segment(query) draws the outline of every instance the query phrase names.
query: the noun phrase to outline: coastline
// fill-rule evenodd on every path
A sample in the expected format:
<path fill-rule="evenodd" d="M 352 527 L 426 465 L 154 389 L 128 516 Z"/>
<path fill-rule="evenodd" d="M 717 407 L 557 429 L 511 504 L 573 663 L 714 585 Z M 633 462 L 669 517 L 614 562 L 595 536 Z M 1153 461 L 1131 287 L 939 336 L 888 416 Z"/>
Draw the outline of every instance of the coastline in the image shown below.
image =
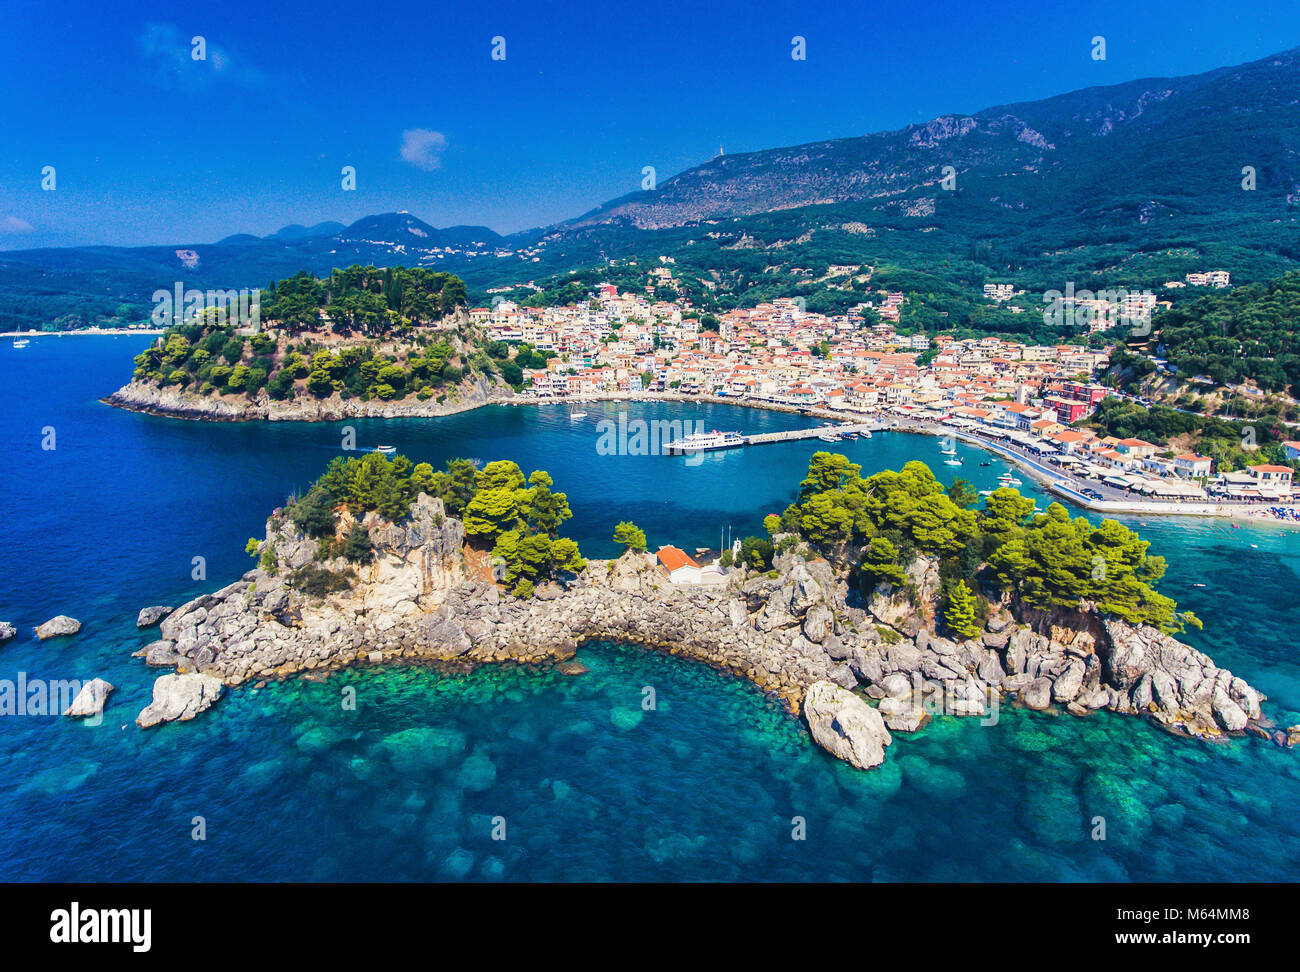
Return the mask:
<path fill-rule="evenodd" d="M 572 578 L 543 585 L 531 599 L 512 596 L 483 575 L 460 520 L 447 514 L 442 501 L 420 493 L 407 520 L 397 524 L 367 512 L 361 520 L 374 542 L 374 561 L 359 566 L 334 557 L 318 566 L 354 570 L 354 584 L 344 591 L 308 593 L 295 580 L 296 572 L 317 562 L 319 545 L 278 511 L 267 521 L 262 562 L 238 581 L 180 606 L 162 621 L 156 641 L 135 653 L 149 665 L 174 671 L 157 678 L 151 703 L 136 722 L 143 727 L 195 717 L 229 688 L 367 664 L 425 662 L 476 666 L 489 663 L 558 664 L 569 662 L 590 641 L 611 641 L 696 660 L 754 683 L 807 723 L 816 744 L 861 770 L 881 765 L 893 732 L 913 733 L 937 713 L 995 719 L 999 705 L 1011 700 L 1032 709 L 1084 716 L 1102 709 L 1150 719 L 1170 732 L 1209 741 L 1247 733 L 1286 747 L 1290 738 L 1260 711 L 1265 695 L 1169 634 L 1098 614 L 1090 607 L 1028 612 L 1000 600 L 978 634 L 959 642 L 937 635 L 940 563 L 922 556 L 906 568 L 906 587 L 881 586 L 864 599 L 856 597 L 844 572 L 823 559 L 788 552 L 775 558 L 771 573 L 731 569 L 719 585 L 673 584 L 651 555 L 628 552 L 615 560 L 591 561 Z"/>
<path fill-rule="evenodd" d="M 111 336 L 134 335 L 157 336 L 165 333 L 165 329 L 161 328 L 86 328 L 71 330 L 49 331 L 10 331 L 0 332 L 0 339 L 10 338 L 14 339 L 51 336 L 59 337 L 88 335 L 93 336 Z"/>
<path fill-rule="evenodd" d="M 246 421 L 336 421 L 358 418 L 409 418 L 453 415 L 492 405 L 523 406 L 567 406 L 601 402 L 667 402 L 683 404 L 702 403 L 780 412 L 835 422 L 860 420 L 884 423 L 886 430 L 939 437 L 951 436 L 1014 465 L 1061 499 L 1095 513 L 1219 518 L 1285 526 L 1289 523 L 1267 514 L 1266 507 L 1248 507 L 1231 504 L 1132 500 L 1094 500 L 1069 486 L 1070 478 L 977 436 L 912 418 L 710 395 L 690 395 L 679 392 L 612 392 L 548 398 L 507 393 L 479 378 L 467 396 L 450 402 L 398 402 L 343 400 L 335 396 L 323 400 L 275 402 L 263 393 L 257 401 L 240 400 L 231 402 L 134 381 L 99 401 L 105 404 L 154 416 L 199 421 L 235 422 Z"/>

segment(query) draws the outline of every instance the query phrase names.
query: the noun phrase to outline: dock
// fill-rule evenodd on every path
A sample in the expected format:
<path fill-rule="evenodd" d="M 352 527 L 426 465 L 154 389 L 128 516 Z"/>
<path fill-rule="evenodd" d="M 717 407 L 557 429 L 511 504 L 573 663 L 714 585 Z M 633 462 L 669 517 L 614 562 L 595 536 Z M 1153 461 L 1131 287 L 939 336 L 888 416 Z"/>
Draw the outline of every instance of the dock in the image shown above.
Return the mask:
<path fill-rule="evenodd" d="M 875 433 L 886 428 L 884 423 L 876 422 L 874 423 L 849 423 L 805 429 L 776 432 L 751 434 L 743 436 L 746 445 L 756 445 L 816 438 L 829 432 L 837 434 L 866 432 Z"/>

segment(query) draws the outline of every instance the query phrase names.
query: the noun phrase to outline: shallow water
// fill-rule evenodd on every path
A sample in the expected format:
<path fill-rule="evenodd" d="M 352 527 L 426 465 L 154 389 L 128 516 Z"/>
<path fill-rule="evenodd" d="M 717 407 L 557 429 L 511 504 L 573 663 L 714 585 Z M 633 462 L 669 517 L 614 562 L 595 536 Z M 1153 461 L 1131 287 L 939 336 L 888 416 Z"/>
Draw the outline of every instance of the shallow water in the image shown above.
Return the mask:
<path fill-rule="evenodd" d="M 0 648 L 0 679 L 105 677 L 117 687 L 100 728 L 46 716 L 0 717 L 0 742 L 12 784 L 0 790 L 1 880 L 130 880 L 575 880 L 1295 880 L 1300 871 L 1300 823 L 1291 811 L 1300 795 L 1300 756 L 1248 738 L 1213 746 L 1172 737 L 1136 719 L 1100 714 L 1084 719 L 1004 709 L 996 725 L 944 717 L 913 736 L 897 735 L 883 768 L 862 774 L 818 751 L 804 728 L 751 685 L 694 663 L 615 645 L 589 645 L 580 655 L 591 671 L 578 677 L 506 666 L 453 676 L 418 667 L 379 667 L 234 691 L 195 721 L 142 732 L 133 723 L 156 674 L 128 655 L 151 638 L 133 626 L 140 606 L 180 601 L 233 580 L 251 565 L 242 546 L 287 493 L 309 483 L 339 447 L 341 425 L 204 425 L 129 414 L 95 401 L 122 383 L 146 338 L 40 338 L 21 351 L 0 343 L 0 427 L 11 457 L 0 502 L 0 617 L 21 627 L 20 637 Z M 551 472 L 575 509 L 567 530 L 591 557 L 613 554 L 612 524 L 632 518 L 655 544 L 716 545 L 721 531 L 760 533 L 762 516 L 787 505 L 817 440 L 719 453 L 694 466 L 683 457 L 597 455 L 597 421 L 626 408 L 633 417 L 700 420 L 709 428 L 767 431 L 809 424 L 796 416 L 715 406 L 598 404 L 576 423 L 562 406 L 487 409 L 442 419 L 354 422 L 359 446 L 390 443 L 415 459 L 507 458 Z M 1287 528 L 1151 518 L 1141 530 L 1172 563 L 1163 589 L 1207 622 L 1190 640 L 1272 697 L 1265 709 L 1284 725 L 1300 721 L 1300 673 L 1292 634 L 1300 621 L 1300 542 Z M 937 440 L 889 434 L 836 446 L 870 471 L 921 457 L 946 481 Z M 1006 466 L 963 444 L 960 474 L 989 489 Z M 30 628 L 58 612 L 82 619 L 82 634 L 39 644 Z M 206 579 L 193 580 L 193 557 L 205 557 Z M 45 426 L 57 434 L 53 452 L 40 448 Z M 345 688 L 356 690 L 356 709 L 344 708 Z M 199 816 L 207 839 L 191 838 Z M 801 817 L 806 839 L 791 839 Z M 1101 816 L 1106 839 L 1092 839 Z"/>

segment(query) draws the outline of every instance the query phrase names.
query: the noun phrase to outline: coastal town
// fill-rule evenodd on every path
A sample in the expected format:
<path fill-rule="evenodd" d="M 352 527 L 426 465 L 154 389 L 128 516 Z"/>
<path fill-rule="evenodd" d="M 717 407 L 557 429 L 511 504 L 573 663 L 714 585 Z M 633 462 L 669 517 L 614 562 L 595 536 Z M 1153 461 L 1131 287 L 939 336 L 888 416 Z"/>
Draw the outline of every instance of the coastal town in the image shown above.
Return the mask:
<path fill-rule="evenodd" d="M 524 369 L 525 398 L 540 401 L 649 396 L 689 396 L 845 418 L 870 417 L 888 425 L 982 441 L 1088 507 L 1137 498 L 1161 503 L 1170 512 L 1212 512 L 1245 506 L 1263 515 L 1294 520 L 1294 468 L 1263 461 L 1237 469 L 1216 468 L 1211 457 L 1138 438 L 1107 436 L 1079 426 L 1113 390 L 1096 381 L 1111 359 L 1112 348 L 1073 344 L 1029 345 L 996 335 L 962 340 L 946 334 L 900 333 L 896 325 L 906 295 L 892 292 L 835 317 L 807 310 L 799 298 L 782 298 L 713 315 L 699 312 L 686 301 L 667 301 L 604 284 L 584 303 L 558 307 L 528 307 L 502 298 L 469 313 L 493 341 L 525 344 L 547 359 L 544 368 Z M 1287 460 L 1300 459 L 1300 440 L 1283 443 Z M 990 300 L 1003 299 L 1007 293 L 991 283 L 985 289 Z M 672 282 L 672 270 L 663 268 L 661 283 Z"/>

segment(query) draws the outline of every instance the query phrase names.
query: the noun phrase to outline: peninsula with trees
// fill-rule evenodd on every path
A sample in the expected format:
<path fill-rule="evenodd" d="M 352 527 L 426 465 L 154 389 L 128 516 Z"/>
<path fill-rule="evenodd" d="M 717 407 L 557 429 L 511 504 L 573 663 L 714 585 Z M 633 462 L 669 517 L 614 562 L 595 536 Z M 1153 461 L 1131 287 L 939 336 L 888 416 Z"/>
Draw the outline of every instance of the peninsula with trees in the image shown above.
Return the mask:
<path fill-rule="evenodd" d="M 132 382 L 105 399 L 106 403 L 153 414 L 216 420 L 328 420 L 345 418 L 443 414 L 510 397 L 522 382 L 522 368 L 546 359 L 527 348 L 489 341 L 467 316 L 465 285 L 454 275 L 422 268 L 350 266 L 322 279 L 303 272 L 259 291 L 259 322 L 240 326 L 226 306 L 213 306 L 168 328 L 153 346 L 136 356 Z"/>

